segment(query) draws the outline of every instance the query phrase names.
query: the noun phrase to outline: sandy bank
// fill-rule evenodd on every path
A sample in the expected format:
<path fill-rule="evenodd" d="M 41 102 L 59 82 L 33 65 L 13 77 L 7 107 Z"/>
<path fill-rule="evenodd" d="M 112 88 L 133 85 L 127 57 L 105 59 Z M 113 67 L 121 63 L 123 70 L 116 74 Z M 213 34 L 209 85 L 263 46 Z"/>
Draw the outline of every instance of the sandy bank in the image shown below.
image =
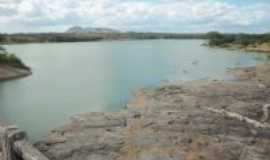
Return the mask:
<path fill-rule="evenodd" d="M 139 90 L 136 95 L 129 103 L 127 109 L 122 112 L 116 113 L 87 113 L 73 117 L 65 126 L 51 131 L 46 139 L 37 143 L 36 146 L 52 160 L 90 160 L 94 159 L 103 160 L 218 160 L 263 160 L 270 159 L 270 120 L 269 116 L 270 92 L 270 65 L 266 64 L 255 67 L 234 69 L 229 71 L 237 76 L 238 80 L 233 82 L 217 81 L 196 81 L 163 86 L 156 88 Z"/>
<path fill-rule="evenodd" d="M 17 68 L 7 65 L 0 65 L 0 81 L 4 80 L 8 80 L 24 77 L 31 75 L 31 71 L 29 70 Z"/>
<path fill-rule="evenodd" d="M 246 49 L 247 51 L 262 52 L 270 53 L 270 43 L 261 43 L 263 44 L 258 44 L 251 46 L 247 46 Z"/>
<path fill-rule="evenodd" d="M 226 44 L 222 46 L 221 47 L 233 50 L 241 50 L 251 52 L 262 52 L 268 54 L 270 54 L 270 43 L 264 43 L 260 44 L 255 44 L 246 46 L 235 44 Z"/>

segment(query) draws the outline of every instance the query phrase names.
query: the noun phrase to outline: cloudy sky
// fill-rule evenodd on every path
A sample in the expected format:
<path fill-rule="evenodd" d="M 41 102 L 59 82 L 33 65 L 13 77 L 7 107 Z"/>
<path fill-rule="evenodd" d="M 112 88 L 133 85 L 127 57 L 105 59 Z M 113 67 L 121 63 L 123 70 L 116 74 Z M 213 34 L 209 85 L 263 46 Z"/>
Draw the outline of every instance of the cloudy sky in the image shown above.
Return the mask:
<path fill-rule="evenodd" d="M 19 32 L 37 32 L 60 31 L 64 31 L 68 28 L 75 25 L 95 27 L 107 27 L 129 31 L 176 32 L 204 32 L 212 30 L 218 30 L 224 32 L 270 32 L 270 0 L 0 0 L 0 32 L 10 33 Z"/>

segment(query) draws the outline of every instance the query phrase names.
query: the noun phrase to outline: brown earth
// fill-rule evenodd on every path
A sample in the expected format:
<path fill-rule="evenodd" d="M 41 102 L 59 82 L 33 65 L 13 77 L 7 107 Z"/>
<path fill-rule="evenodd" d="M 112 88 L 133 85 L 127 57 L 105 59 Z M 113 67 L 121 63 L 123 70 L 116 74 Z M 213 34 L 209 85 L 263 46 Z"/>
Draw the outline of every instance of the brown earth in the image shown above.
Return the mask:
<path fill-rule="evenodd" d="M 270 44 L 268 41 L 267 43 L 255 44 L 250 45 L 246 46 L 245 46 L 238 44 L 226 44 L 221 47 L 224 48 L 231 50 L 241 50 L 249 52 L 260 52 L 268 54 L 270 54 Z"/>
<path fill-rule="evenodd" d="M 247 47 L 246 48 L 247 51 L 262 52 L 266 52 L 270 53 L 270 43 L 269 42 L 267 43 L 258 44 L 251 46 L 251 45 Z"/>
<path fill-rule="evenodd" d="M 25 77 L 29 75 L 31 75 L 31 71 L 29 70 L 17 68 L 7 65 L 0 65 L 0 81 L 5 80 L 9 80 L 18 78 Z"/>

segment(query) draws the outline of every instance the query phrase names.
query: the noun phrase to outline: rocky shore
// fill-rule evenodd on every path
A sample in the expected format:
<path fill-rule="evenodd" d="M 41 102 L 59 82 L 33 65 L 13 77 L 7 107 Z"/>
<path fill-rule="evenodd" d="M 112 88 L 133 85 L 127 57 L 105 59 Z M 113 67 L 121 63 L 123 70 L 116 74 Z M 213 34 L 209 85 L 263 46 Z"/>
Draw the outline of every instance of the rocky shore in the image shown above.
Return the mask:
<path fill-rule="evenodd" d="M 4 127 L 8 125 L 9 125 L 9 124 L 5 122 L 1 119 L 0 120 L 0 127 Z M 0 148 L 0 160 L 4 160 L 2 150 L 1 146 L 2 147 L 1 145 Z M 1 143 L 1 142 L 0 141 L 0 143 Z"/>
<path fill-rule="evenodd" d="M 258 44 L 251 46 L 246 47 L 247 52 L 248 51 L 259 52 L 263 52 L 270 53 L 270 43 L 261 43 L 263 44 Z"/>
<path fill-rule="evenodd" d="M 233 69 L 228 72 L 236 76 L 238 80 L 234 81 L 197 81 L 168 85 L 157 88 L 139 90 L 128 105 L 126 110 L 116 113 L 87 113 L 75 116 L 64 126 L 50 132 L 46 139 L 36 143 L 36 147 L 52 160 L 154 160 L 266 160 L 270 159 L 270 119 L 269 115 L 270 109 L 270 64 L 265 64 L 254 67 Z"/>
<path fill-rule="evenodd" d="M 32 71 L 28 69 L 24 69 L 13 67 L 9 65 L 0 65 L 0 81 L 7 80 L 8 80 L 24 77 L 28 76 L 32 74 L 31 72 Z"/>
<path fill-rule="evenodd" d="M 239 50 L 239 49 L 244 51 L 253 52 L 260 52 L 270 54 L 270 43 L 262 43 L 260 44 L 254 44 L 246 46 L 235 44 L 226 44 L 222 46 L 221 47 L 233 50 Z"/>
<path fill-rule="evenodd" d="M 13 67 L 9 65 L 0 64 L 0 81 L 10 80 L 24 77 L 28 76 L 32 74 L 31 70 L 29 69 L 23 68 L 25 69 Z M 8 125 L 9 124 L 0 119 L 0 127 L 3 127 Z M 2 151 L 1 153 L 2 149 L 0 145 L 0 160 L 3 160 Z"/>

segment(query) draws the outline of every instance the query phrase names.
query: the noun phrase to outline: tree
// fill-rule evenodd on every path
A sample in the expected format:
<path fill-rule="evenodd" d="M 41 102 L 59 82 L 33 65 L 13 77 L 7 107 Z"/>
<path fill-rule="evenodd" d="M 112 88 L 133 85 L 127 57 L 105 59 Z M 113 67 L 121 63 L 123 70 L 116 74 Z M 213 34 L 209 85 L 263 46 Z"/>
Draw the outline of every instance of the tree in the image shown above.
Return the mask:
<path fill-rule="evenodd" d="M 229 34 L 222 34 L 218 32 L 209 32 L 208 34 L 207 32 L 207 37 L 209 40 L 209 45 L 212 46 L 221 46 L 225 44 L 232 43 L 234 41 L 235 37 L 233 35 Z"/>
<path fill-rule="evenodd" d="M 3 33 L 2 35 L 0 32 L 0 43 L 3 42 L 5 42 L 6 39 Z"/>

